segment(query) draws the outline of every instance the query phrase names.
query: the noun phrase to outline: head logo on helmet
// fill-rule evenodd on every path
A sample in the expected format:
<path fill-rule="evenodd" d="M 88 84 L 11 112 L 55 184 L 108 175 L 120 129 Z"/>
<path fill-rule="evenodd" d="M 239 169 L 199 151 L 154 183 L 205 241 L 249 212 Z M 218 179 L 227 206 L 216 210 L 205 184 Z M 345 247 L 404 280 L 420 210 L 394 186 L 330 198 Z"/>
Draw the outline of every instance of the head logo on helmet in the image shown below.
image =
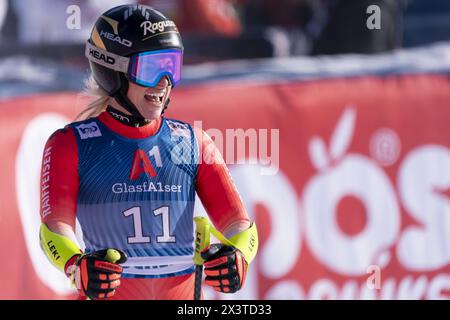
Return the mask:
<path fill-rule="evenodd" d="M 130 47 L 132 46 L 132 42 L 126 39 L 121 39 L 120 36 L 117 36 L 108 32 L 101 30 L 100 32 L 100 36 L 119 43 L 125 46 Z"/>
<path fill-rule="evenodd" d="M 108 64 L 113 65 L 115 64 L 115 59 L 112 57 L 102 53 L 99 51 L 91 47 L 90 49 L 89 47 L 89 55 L 94 58 L 99 60 L 103 61 Z"/>
<path fill-rule="evenodd" d="M 118 21 L 115 20 L 105 16 L 101 16 L 100 18 L 107 22 L 112 29 L 113 33 L 107 31 L 101 30 L 100 31 L 100 36 L 119 43 L 125 46 L 130 47 L 132 46 L 132 41 L 128 40 L 129 39 L 121 38 L 118 34 Z"/>

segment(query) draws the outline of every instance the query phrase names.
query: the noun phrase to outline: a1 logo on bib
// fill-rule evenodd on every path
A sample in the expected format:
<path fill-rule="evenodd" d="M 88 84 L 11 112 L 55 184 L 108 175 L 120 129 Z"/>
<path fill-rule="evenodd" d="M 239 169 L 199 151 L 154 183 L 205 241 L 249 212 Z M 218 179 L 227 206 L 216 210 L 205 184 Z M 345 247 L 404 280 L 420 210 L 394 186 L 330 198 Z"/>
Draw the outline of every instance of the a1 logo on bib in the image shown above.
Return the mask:
<path fill-rule="evenodd" d="M 97 123 L 96 122 L 92 122 L 90 123 L 77 125 L 76 128 L 77 129 L 81 139 L 86 139 L 95 137 L 99 137 L 102 135 Z"/>

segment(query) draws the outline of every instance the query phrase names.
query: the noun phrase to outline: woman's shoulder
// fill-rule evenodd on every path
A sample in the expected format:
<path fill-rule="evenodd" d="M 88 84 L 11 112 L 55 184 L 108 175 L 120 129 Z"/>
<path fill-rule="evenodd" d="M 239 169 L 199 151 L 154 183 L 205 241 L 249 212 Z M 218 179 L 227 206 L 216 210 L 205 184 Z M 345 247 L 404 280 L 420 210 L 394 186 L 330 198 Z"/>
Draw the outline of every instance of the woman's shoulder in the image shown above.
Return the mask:
<path fill-rule="evenodd" d="M 64 137 L 73 133 L 74 133 L 75 129 L 81 125 L 85 125 L 93 122 L 95 118 L 89 118 L 84 120 L 74 121 L 67 124 L 62 128 L 60 128 L 53 132 L 50 138 L 52 138 L 55 136 L 60 137 Z"/>
<path fill-rule="evenodd" d="M 47 141 L 47 144 L 51 144 L 56 145 L 54 144 L 62 145 L 69 144 L 73 141 L 75 141 L 75 137 L 74 132 L 72 127 L 69 124 L 64 127 L 58 129 L 52 133 L 49 137 Z"/>
<path fill-rule="evenodd" d="M 92 117 L 87 119 L 72 122 L 68 124 L 61 130 L 67 132 L 71 135 L 76 139 L 77 137 L 83 140 L 88 138 L 97 136 L 101 136 L 101 132 L 99 124 L 101 121 L 96 117 Z"/>

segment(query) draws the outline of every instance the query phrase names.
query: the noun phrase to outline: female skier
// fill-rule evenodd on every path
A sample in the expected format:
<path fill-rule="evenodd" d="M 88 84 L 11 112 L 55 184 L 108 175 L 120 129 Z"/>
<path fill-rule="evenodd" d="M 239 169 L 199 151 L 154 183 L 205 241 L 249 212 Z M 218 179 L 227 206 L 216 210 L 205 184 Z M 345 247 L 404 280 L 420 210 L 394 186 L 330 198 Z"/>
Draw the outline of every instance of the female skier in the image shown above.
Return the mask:
<path fill-rule="evenodd" d="M 97 20 L 86 46 L 85 54 L 89 61 L 92 76 L 89 87 L 101 96 L 84 111 L 85 120 L 72 123 L 52 134 L 45 147 L 41 175 L 41 245 L 49 260 L 69 277 L 83 299 L 192 299 L 194 294 L 193 233 L 193 217 L 195 194 L 199 196 L 212 222 L 234 245 L 212 244 L 202 252 L 206 277 L 205 282 L 219 292 L 233 293 L 243 287 L 248 266 L 258 250 L 256 225 L 250 221 L 240 197 L 221 155 L 210 138 L 202 131 L 184 122 L 165 118 L 162 114 L 168 105 L 171 91 L 181 78 L 183 47 L 180 35 L 174 22 L 152 8 L 144 5 L 123 5 L 108 10 Z M 75 235 L 76 218 L 81 226 L 85 248 L 81 250 Z"/>

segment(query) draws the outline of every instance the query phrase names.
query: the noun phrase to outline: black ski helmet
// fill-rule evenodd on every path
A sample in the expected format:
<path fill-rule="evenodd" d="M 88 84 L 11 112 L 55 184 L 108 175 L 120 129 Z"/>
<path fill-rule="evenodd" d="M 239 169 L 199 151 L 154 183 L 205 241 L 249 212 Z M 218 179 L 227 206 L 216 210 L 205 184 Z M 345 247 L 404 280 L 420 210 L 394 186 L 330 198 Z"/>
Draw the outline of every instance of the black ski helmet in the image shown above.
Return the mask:
<path fill-rule="evenodd" d="M 166 49 L 178 49 L 183 50 L 182 40 L 175 23 L 153 8 L 145 5 L 121 5 L 108 10 L 99 17 L 92 30 L 91 35 L 86 46 L 86 56 L 89 60 L 90 67 L 93 77 L 101 88 L 106 91 L 108 95 L 115 98 L 117 102 L 134 115 L 143 118 L 135 106 L 129 99 L 127 95 L 130 80 L 124 72 L 119 72 L 110 66 L 97 58 L 102 58 L 104 62 L 108 62 L 130 56 L 137 53 Z M 95 48 L 102 50 L 105 54 L 95 53 Z M 168 99 L 163 111 L 168 107 Z"/>

